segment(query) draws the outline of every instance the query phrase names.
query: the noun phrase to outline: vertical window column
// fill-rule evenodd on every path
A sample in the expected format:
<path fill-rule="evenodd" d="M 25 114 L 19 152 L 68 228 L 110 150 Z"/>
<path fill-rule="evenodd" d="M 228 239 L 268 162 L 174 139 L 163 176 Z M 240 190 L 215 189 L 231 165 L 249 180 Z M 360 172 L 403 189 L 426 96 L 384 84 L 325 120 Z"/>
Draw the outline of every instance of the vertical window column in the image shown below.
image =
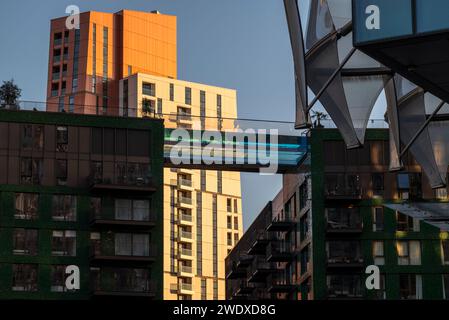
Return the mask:
<path fill-rule="evenodd" d="M 202 194 L 199 190 L 197 193 L 197 222 L 196 220 L 197 226 L 197 275 L 201 276 L 202 274 Z"/>
<path fill-rule="evenodd" d="M 108 102 L 108 28 L 104 26 L 103 31 L 103 80 L 102 78 L 103 86 L 103 114 L 106 114 L 107 110 Z"/>
<path fill-rule="evenodd" d="M 97 27 L 95 23 L 93 25 L 93 40 L 92 46 L 93 50 L 92 57 L 93 60 L 92 65 L 92 93 L 96 93 L 96 72 L 97 74 L 96 65 L 96 58 L 97 60 L 96 51 L 96 35 Z"/>
<path fill-rule="evenodd" d="M 74 52 L 73 57 L 73 66 L 72 87 L 72 93 L 76 92 L 78 89 L 78 61 L 79 57 L 80 39 L 80 29 L 76 29 L 75 32 Z"/>

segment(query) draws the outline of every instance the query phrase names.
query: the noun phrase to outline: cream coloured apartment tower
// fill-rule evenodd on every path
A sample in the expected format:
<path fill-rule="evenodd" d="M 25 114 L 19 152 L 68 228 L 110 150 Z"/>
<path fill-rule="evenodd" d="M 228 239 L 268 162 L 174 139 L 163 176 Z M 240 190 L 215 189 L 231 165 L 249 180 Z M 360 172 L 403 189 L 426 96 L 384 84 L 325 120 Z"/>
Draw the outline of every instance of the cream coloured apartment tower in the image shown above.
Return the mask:
<path fill-rule="evenodd" d="M 224 172 L 209 170 L 193 170 L 164 168 L 164 274 L 163 285 L 164 299 L 187 299 L 202 300 L 225 299 L 225 257 L 242 235 L 242 213 L 240 172 Z M 120 115 L 134 117 L 164 117 L 165 128 L 178 128 L 214 130 L 232 130 L 231 122 L 222 119 L 237 117 L 237 99 L 235 90 L 222 88 L 157 76 L 137 73 L 121 80 L 119 86 L 119 97 Z"/>

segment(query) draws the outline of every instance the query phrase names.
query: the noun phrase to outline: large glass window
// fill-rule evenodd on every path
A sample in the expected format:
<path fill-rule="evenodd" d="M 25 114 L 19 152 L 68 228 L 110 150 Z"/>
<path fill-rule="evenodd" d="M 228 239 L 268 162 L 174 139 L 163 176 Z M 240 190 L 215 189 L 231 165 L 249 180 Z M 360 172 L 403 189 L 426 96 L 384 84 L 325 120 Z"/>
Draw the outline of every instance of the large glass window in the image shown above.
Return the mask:
<path fill-rule="evenodd" d="M 21 171 L 21 184 L 32 184 L 37 185 L 41 184 L 42 179 L 43 175 L 43 170 L 42 159 L 22 158 L 21 159 L 20 167 Z"/>
<path fill-rule="evenodd" d="M 37 219 L 38 215 L 38 201 L 39 197 L 38 194 L 26 193 L 16 193 L 15 196 L 15 216 L 14 214 L 15 219 L 32 220 Z"/>
<path fill-rule="evenodd" d="M 143 82 L 142 87 L 142 92 L 144 95 L 153 96 L 153 98 L 156 94 L 156 85 L 153 83 L 151 83 Z"/>
<path fill-rule="evenodd" d="M 13 264 L 12 269 L 13 274 L 12 275 L 12 291 L 37 291 L 38 287 L 37 281 L 38 277 L 38 266 L 35 264 Z"/>
<path fill-rule="evenodd" d="M 51 268 L 51 291 L 54 292 L 64 292 L 69 291 L 66 286 L 65 283 L 67 276 L 68 276 L 65 271 L 66 271 L 67 266 L 65 265 L 52 265 Z"/>
<path fill-rule="evenodd" d="M 375 232 L 384 231 L 384 211 L 383 207 L 376 207 L 374 208 L 373 209 L 373 231 Z"/>
<path fill-rule="evenodd" d="M 56 129 L 56 151 L 59 152 L 67 152 L 68 150 L 68 128 L 64 126 L 58 126 Z"/>
<path fill-rule="evenodd" d="M 399 274 L 400 280 L 400 298 L 403 300 L 413 300 L 422 299 L 422 279 L 421 275 L 407 274 Z"/>
<path fill-rule="evenodd" d="M 149 238 L 149 234 L 138 234 L 120 233 L 116 233 L 115 236 L 115 254 L 121 256 L 149 256 L 149 243 L 150 239 Z"/>
<path fill-rule="evenodd" d="M 407 215 L 397 212 L 396 216 L 397 220 L 397 231 L 410 232 L 419 232 L 420 230 L 420 221 L 417 219 Z"/>
<path fill-rule="evenodd" d="M 17 228 L 13 230 L 13 255 L 31 255 L 33 256 L 37 254 L 38 250 L 38 230 L 32 229 Z"/>
<path fill-rule="evenodd" d="M 142 200 L 120 199 L 115 199 L 115 219 L 120 220 L 148 221 L 150 220 L 150 200 Z"/>
<path fill-rule="evenodd" d="M 361 277 L 358 275 L 328 275 L 327 278 L 328 298 L 359 298 L 363 296 L 361 281 Z"/>
<path fill-rule="evenodd" d="M 362 229 L 362 221 L 361 216 L 359 212 L 359 208 L 355 207 L 351 208 L 327 208 L 326 211 L 327 219 L 327 223 L 328 229 L 334 230 L 345 229 Z"/>
<path fill-rule="evenodd" d="M 420 241 L 396 241 L 396 248 L 398 256 L 398 265 L 421 265 L 421 245 Z"/>
<path fill-rule="evenodd" d="M 192 104 L 192 92 L 191 88 L 187 87 L 185 89 L 185 104 L 190 105 Z"/>
<path fill-rule="evenodd" d="M 53 220 L 58 221 L 76 221 L 76 208 L 77 210 L 76 201 L 76 197 L 71 195 L 53 195 L 52 208 L 52 216 Z"/>
<path fill-rule="evenodd" d="M 328 263 L 363 263 L 363 258 L 361 252 L 361 245 L 359 241 L 349 241 L 341 240 L 343 241 L 337 240 L 339 241 L 328 241 L 326 244 Z"/>
<path fill-rule="evenodd" d="M 68 174 L 67 161 L 66 159 L 58 159 L 54 162 L 56 163 L 56 168 L 55 172 L 57 185 L 62 186 L 68 185 L 67 184 L 67 178 Z"/>
<path fill-rule="evenodd" d="M 52 255 L 57 256 L 76 256 L 76 231 L 68 230 L 61 231 L 52 231 Z"/>
<path fill-rule="evenodd" d="M 384 243 L 384 241 L 373 241 L 373 258 L 374 264 L 378 266 L 386 264 L 385 263 Z"/>

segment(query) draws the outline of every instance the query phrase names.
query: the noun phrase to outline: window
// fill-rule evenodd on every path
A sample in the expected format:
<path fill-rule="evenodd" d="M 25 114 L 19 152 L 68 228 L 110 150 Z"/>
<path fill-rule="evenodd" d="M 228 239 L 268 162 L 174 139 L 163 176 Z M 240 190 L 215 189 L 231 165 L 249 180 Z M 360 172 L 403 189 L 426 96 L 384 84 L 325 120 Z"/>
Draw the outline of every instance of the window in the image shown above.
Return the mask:
<path fill-rule="evenodd" d="M 227 198 L 227 212 L 232 212 L 232 200 L 231 198 Z"/>
<path fill-rule="evenodd" d="M 60 97 L 59 99 L 58 106 L 58 112 L 62 112 L 66 111 L 64 109 L 64 97 Z"/>
<path fill-rule="evenodd" d="M 201 184 L 201 191 L 206 191 L 206 172 L 205 170 L 201 170 L 201 174 L 200 172 L 201 178 L 200 176 Z"/>
<path fill-rule="evenodd" d="M 326 243 L 326 247 L 328 263 L 338 264 L 345 263 L 343 264 L 350 263 L 362 263 L 363 259 L 361 251 L 361 245 L 359 241 L 349 241 L 339 240 L 337 241 L 329 241 Z"/>
<path fill-rule="evenodd" d="M 236 245 L 239 240 L 239 236 L 236 232 L 234 235 L 234 245 Z"/>
<path fill-rule="evenodd" d="M 52 236 L 52 256 L 76 256 L 76 231 L 68 230 L 62 231 L 53 231 Z"/>
<path fill-rule="evenodd" d="M 192 93 L 191 88 L 187 87 L 185 89 L 185 104 L 190 105 L 192 104 Z"/>
<path fill-rule="evenodd" d="M 25 149 L 29 149 L 29 150 L 33 149 L 36 151 L 42 151 L 43 147 L 44 137 L 44 131 L 43 126 L 33 125 L 25 125 L 23 126 L 22 137 L 22 148 Z"/>
<path fill-rule="evenodd" d="M 37 219 L 38 213 L 37 215 L 38 207 L 38 200 L 39 196 L 37 194 L 25 193 L 15 193 L 15 213 L 14 218 L 17 219 L 29 220 L 33 220 Z"/>
<path fill-rule="evenodd" d="M 384 212 L 383 207 L 376 207 L 374 208 L 373 209 L 373 231 L 375 232 L 384 230 Z"/>
<path fill-rule="evenodd" d="M 65 273 L 67 266 L 65 265 L 52 265 L 51 268 L 51 292 L 64 292 L 68 291 L 68 290 L 65 284 L 66 279 L 68 275 Z"/>
<path fill-rule="evenodd" d="M 73 113 L 74 111 L 74 96 L 70 96 L 69 99 L 69 113 Z"/>
<path fill-rule="evenodd" d="M 67 152 L 68 150 L 68 128 L 64 126 L 58 126 L 56 129 L 56 151 L 59 152 Z"/>
<path fill-rule="evenodd" d="M 330 298 L 359 298 L 363 296 L 362 285 L 361 277 L 357 275 L 342 275 L 328 275 L 326 281 L 327 282 L 328 296 Z"/>
<path fill-rule="evenodd" d="M 163 113 L 163 100 L 160 98 L 158 98 L 157 101 L 157 114 L 162 115 Z"/>
<path fill-rule="evenodd" d="M 151 99 L 142 98 L 142 114 L 145 116 L 152 116 L 155 114 L 156 110 L 155 101 Z"/>
<path fill-rule="evenodd" d="M 237 199 L 234 199 L 234 213 L 238 213 L 238 203 Z"/>
<path fill-rule="evenodd" d="M 214 279 L 213 282 L 213 300 L 218 300 L 218 280 Z"/>
<path fill-rule="evenodd" d="M 207 280 L 205 279 L 201 279 L 201 300 L 207 300 Z"/>
<path fill-rule="evenodd" d="M 76 221 L 76 214 L 77 206 L 76 197 L 71 195 L 53 195 L 52 208 L 52 219 L 55 221 Z"/>
<path fill-rule="evenodd" d="M 449 240 L 442 240 L 441 246 L 442 246 L 441 254 L 442 256 L 442 263 L 445 265 L 449 265 Z M 448 298 L 449 300 L 449 297 Z"/>
<path fill-rule="evenodd" d="M 396 248 L 398 256 L 398 265 L 421 265 L 421 245 L 420 241 L 396 241 Z"/>
<path fill-rule="evenodd" d="M 128 65 L 128 76 L 132 75 L 132 66 L 130 65 Z"/>
<path fill-rule="evenodd" d="M 18 229 L 13 229 L 13 255 L 31 255 L 33 256 L 37 254 L 38 250 L 38 230 L 32 229 L 24 229 L 22 228 Z"/>
<path fill-rule="evenodd" d="M 234 217 L 234 229 L 236 230 L 240 229 L 237 227 L 239 226 L 238 221 L 238 217 Z"/>
<path fill-rule="evenodd" d="M 221 95 L 217 95 L 217 117 L 220 118 L 222 117 L 222 97 Z"/>
<path fill-rule="evenodd" d="M 149 251 L 149 242 L 150 244 L 149 234 L 138 234 L 120 233 L 116 233 L 115 236 L 115 254 L 119 256 L 149 256 L 150 252 Z"/>
<path fill-rule="evenodd" d="M 421 275 L 402 274 L 398 277 L 400 277 L 400 296 L 401 300 L 413 300 L 422 299 L 422 279 Z"/>
<path fill-rule="evenodd" d="M 34 264 L 13 264 L 12 269 L 13 273 L 12 277 L 12 291 L 26 291 L 28 292 L 37 291 L 38 266 Z"/>
<path fill-rule="evenodd" d="M 227 216 L 227 227 L 228 229 L 232 229 L 232 218 L 231 216 Z"/>
<path fill-rule="evenodd" d="M 308 184 L 307 179 L 299 188 L 299 207 L 300 211 L 304 208 L 306 207 L 308 198 Z"/>
<path fill-rule="evenodd" d="M 169 97 L 170 101 L 174 101 L 174 84 L 171 83 L 170 86 L 169 93 Z"/>
<path fill-rule="evenodd" d="M 145 96 L 146 95 L 154 97 L 156 96 L 156 85 L 153 83 L 151 83 L 143 82 L 142 87 L 142 92 Z"/>
<path fill-rule="evenodd" d="M 396 216 L 397 220 L 397 231 L 410 232 L 419 232 L 420 230 L 420 221 L 417 219 L 401 213 L 397 212 Z"/>
<path fill-rule="evenodd" d="M 384 242 L 382 241 L 373 241 L 373 256 L 374 264 L 378 266 L 383 265 L 385 264 L 384 247 Z"/>
<path fill-rule="evenodd" d="M 359 211 L 359 207 L 352 207 L 348 208 L 326 208 L 327 226 L 328 230 L 361 230 L 363 226 L 362 223 L 362 218 Z"/>
<path fill-rule="evenodd" d="M 90 214 L 91 214 L 90 218 L 100 219 L 102 215 L 102 200 L 101 198 L 93 197 L 91 198 L 90 199 Z"/>
<path fill-rule="evenodd" d="M 376 196 L 383 196 L 384 192 L 384 174 L 382 173 L 373 173 L 372 176 L 372 181 L 373 195 Z"/>
<path fill-rule="evenodd" d="M 58 159 L 54 162 L 56 163 L 56 168 L 55 172 L 57 183 L 57 185 L 62 186 L 68 185 L 67 184 L 67 160 L 63 159 Z"/>
<path fill-rule="evenodd" d="M 223 187 L 222 171 L 217 171 L 217 192 L 219 193 L 223 193 L 223 190 L 222 185 Z"/>
<path fill-rule="evenodd" d="M 136 221 L 150 221 L 150 200 L 142 200 L 120 199 L 115 199 L 115 219 L 119 220 Z"/>
<path fill-rule="evenodd" d="M 42 160 L 40 159 L 25 158 L 21 158 L 21 183 L 24 184 L 37 184 L 35 185 L 41 184 L 42 176 L 43 176 L 42 167 Z"/>

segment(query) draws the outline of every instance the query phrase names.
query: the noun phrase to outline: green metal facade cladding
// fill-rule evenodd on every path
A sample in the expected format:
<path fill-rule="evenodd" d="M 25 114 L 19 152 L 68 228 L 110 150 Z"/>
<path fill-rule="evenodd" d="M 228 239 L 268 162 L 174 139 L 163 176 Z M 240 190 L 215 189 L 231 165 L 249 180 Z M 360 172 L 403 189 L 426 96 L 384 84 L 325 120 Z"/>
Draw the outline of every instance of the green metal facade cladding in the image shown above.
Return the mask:
<path fill-rule="evenodd" d="M 386 201 L 395 202 L 390 199 L 365 199 L 359 200 L 342 200 L 345 204 L 359 207 L 363 222 L 363 232 L 349 235 L 349 240 L 361 240 L 361 249 L 365 267 L 374 264 L 372 250 L 372 244 L 373 240 L 385 241 L 384 250 L 385 264 L 379 267 L 381 274 L 385 275 L 386 299 L 400 299 L 399 274 L 418 274 L 422 276 L 422 299 L 444 299 L 442 274 L 449 274 L 449 266 L 442 264 L 441 239 L 448 235 L 440 232 L 440 230 L 425 223 L 420 222 L 420 232 L 397 232 L 396 213 L 392 210 L 384 208 L 384 230 L 380 232 L 373 232 L 373 207 L 380 206 Z M 315 299 L 327 299 L 326 277 L 329 272 L 326 263 L 326 226 L 325 207 L 331 205 L 324 195 L 325 181 L 325 152 L 329 152 L 324 147 L 326 141 L 343 141 L 337 130 L 321 129 L 313 129 L 311 135 L 310 145 L 311 149 L 312 199 L 313 225 L 313 287 Z M 421 240 L 421 265 L 398 265 L 398 257 L 395 244 L 396 240 Z M 367 134 L 367 141 L 388 141 L 388 130 L 376 129 L 368 129 Z M 374 298 L 374 292 L 363 289 L 365 298 Z M 366 277 L 362 269 L 362 289 L 364 286 Z M 350 274 L 355 271 L 340 271 L 341 274 Z"/>
<path fill-rule="evenodd" d="M 90 278 L 90 254 L 91 250 L 90 239 L 91 227 L 90 212 L 90 200 L 92 196 L 90 189 L 86 187 L 75 188 L 64 186 L 23 185 L 2 184 L 0 188 L 0 299 L 35 299 L 40 300 L 51 299 L 66 300 L 77 299 L 86 300 L 92 297 Z M 155 191 L 151 195 L 151 211 L 156 214 L 155 226 L 151 228 L 151 242 L 159 248 L 154 261 L 151 266 L 151 279 L 156 280 L 155 299 L 162 299 L 163 234 L 163 124 L 162 120 L 92 116 L 57 113 L 18 111 L 0 111 L 0 123 L 11 123 L 101 128 L 149 130 L 150 134 L 149 145 L 151 164 L 151 176 Z M 51 292 L 51 265 L 77 265 L 80 270 L 80 290 L 68 292 Z M 38 265 L 37 290 L 33 292 L 18 292 L 12 290 L 13 264 L 34 264 Z M 13 254 L 13 228 L 30 228 L 38 230 L 38 250 L 35 256 Z M 53 194 L 62 195 L 66 194 L 76 196 L 77 201 L 76 210 L 76 221 L 71 222 L 63 221 L 53 221 L 52 216 L 52 198 Z M 76 256 L 51 256 L 52 230 L 76 230 Z M 15 208 L 15 193 L 39 193 L 38 210 L 38 218 L 34 220 L 19 220 L 14 218 Z M 106 194 L 102 199 L 102 217 L 114 219 L 114 212 L 113 196 Z M 102 249 L 110 249 L 112 242 L 104 241 Z M 107 231 L 102 231 L 101 237 L 107 239 Z M 104 277 L 112 276 L 105 273 Z"/>

